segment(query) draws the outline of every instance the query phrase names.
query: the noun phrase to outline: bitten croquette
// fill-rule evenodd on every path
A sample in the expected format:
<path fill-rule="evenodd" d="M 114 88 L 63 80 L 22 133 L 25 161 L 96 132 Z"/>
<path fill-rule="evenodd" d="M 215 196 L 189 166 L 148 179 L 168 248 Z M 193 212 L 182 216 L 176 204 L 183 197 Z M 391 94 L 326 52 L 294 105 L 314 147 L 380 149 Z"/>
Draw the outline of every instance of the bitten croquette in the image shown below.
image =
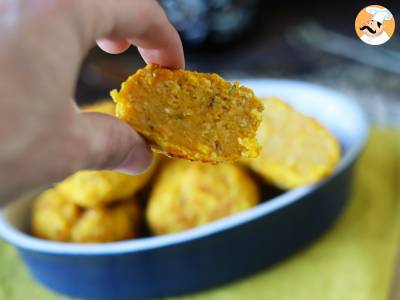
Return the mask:
<path fill-rule="evenodd" d="M 146 138 L 151 145 L 153 150 L 171 157 L 180 158 L 189 160 L 215 163 L 219 162 L 234 161 L 244 158 L 256 158 L 261 150 L 256 138 L 256 132 L 262 117 L 263 104 L 255 97 L 253 91 L 236 83 L 232 84 L 215 74 L 208 74 L 182 70 L 171 70 L 152 64 L 139 70 L 123 83 L 120 91 L 114 90 L 110 94 L 117 105 L 116 112 L 117 117 L 128 122 L 132 127 Z"/>

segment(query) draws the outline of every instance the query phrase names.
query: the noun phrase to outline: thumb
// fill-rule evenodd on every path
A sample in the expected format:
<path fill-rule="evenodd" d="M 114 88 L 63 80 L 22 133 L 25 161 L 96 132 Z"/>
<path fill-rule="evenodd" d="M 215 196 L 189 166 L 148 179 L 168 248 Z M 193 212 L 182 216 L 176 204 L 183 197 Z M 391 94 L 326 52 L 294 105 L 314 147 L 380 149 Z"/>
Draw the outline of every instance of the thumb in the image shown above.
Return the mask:
<path fill-rule="evenodd" d="M 84 131 L 85 139 L 88 143 L 87 152 L 84 163 L 85 167 L 91 169 L 113 169 L 131 175 L 137 174 L 146 170 L 151 164 L 153 157 L 149 147 L 139 135 L 126 123 L 112 116 L 100 113 L 88 112 L 80 113 L 81 123 L 81 127 Z"/>

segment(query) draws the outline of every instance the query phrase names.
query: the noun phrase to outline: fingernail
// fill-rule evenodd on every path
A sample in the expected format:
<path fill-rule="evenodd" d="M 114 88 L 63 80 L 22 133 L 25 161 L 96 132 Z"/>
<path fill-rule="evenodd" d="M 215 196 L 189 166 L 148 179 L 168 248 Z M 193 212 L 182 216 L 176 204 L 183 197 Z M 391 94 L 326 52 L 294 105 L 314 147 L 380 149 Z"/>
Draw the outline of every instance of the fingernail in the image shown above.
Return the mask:
<path fill-rule="evenodd" d="M 144 172 L 149 168 L 153 160 L 153 155 L 151 151 L 149 146 L 143 143 L 137 143 L 131 150 L 122 164 L 115 168 L 114 170 L 130 175 L 137 175 Z"/>

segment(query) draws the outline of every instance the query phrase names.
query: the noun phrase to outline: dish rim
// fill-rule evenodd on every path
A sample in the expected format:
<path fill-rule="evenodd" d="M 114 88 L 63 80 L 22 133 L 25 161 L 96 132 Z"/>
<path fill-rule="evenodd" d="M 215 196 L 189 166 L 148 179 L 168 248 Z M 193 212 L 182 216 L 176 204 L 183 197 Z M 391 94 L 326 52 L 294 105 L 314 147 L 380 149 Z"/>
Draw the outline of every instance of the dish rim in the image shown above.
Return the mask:
<path fill-rule="evenodd" d="M 321 93 L 325 93 L 329 94 L 338 100 L 344 102 L 353 107 L 353 112 L 358 113 L 359 125 L 362 130 L 347 151 L 341 158 L 337 168 L 333 174 L 325 180 L 315 184 L 294 189 L 272 198 L 248 210 L 196 228 L 177 233 L 153 237 L 146 237 L 137 239 L 99 244 L 90 244 L 72 243 L 51 241 L 37 238 L 32 236 L 17 229 L 6 221 L 4 210 L 7 206 L 0 210 L 0 236 L 10 243 L 19 248 L 41 253 L 63 255 L 95 256 L 124 254 L 152 250 L 188 242 L 222 232 L 229 229 L 252 221 L 269 214 L 302 199 L 305 196 L 313 192 L 321 187 L 348 168 L 355 160 L 358 156 L 367 140 L 369 129 L 368 123 L 365 114 L 358 103 L 349 97 L 330 88 L 317 84 L 305 81 L 287 79 L 262 78 L 258 79 L 249 79 L 237 80 L 245 85 L 260 84 L 264 83 L 297 86 L 303 89 L 317 89 Z"/>

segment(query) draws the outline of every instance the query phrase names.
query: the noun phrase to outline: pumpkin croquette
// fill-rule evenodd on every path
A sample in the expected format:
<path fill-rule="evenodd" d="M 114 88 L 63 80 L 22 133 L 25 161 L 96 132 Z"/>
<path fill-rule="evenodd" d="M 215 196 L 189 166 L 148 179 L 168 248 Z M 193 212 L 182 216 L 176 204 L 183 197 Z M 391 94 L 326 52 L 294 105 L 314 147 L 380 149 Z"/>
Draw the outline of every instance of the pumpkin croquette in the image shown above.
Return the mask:
<path fill-rule="evenodd" d="M 157 235 L 172 233 L 181 231 L 205 224 L 246 210 L 259 203 L 259 197 L 256 185 L 246 172 L 237 165 L 225 163 L 215 165 L 181 160 L 171 160 L 162 170 L 154 185 L 146 211 L 146 218 L 152 232 Z"/>
<path fill-rule="evenodd" d="M 154 171 L 156 162 L 153 162 L 153 165 L 145 173 L 134 176 L 124 174 L 114 171 L 103 170 L 95 171 L 91 171 L 85 170 L 77 172 L 56 185 L 55 188 L 63 197 L 76 204 L 84 207 L 93 208 L 104 206 L 110 203 L 124 199 L 128 199 L 132 195 L 133 195 L 147 183 L 151 177 Z"/>
<path fill-rule="evenodd" d="M 334 170 L 340 158 L 340 146 L 334 136 L 322 125 L 315 119 L 297 111 L 285 102 L 275 97 L 263 99 L 266 108 L 264 112 L 263 120 L 258 130 L 257 136 L 262 146 L 262 150 L 259 157 L 255 159 L 246 161 L 249 166 L 271 183 L 283 189 L 289 189 L 317 182 L 331 174 Z"/>
<path fill-rule="evenodd" d="M 181 158 L 189 160 L 216 163 L 257 157 L 260 151 L 260 147 L 256 139 L 256 132 L 262 117 L 263 104 L 255 97 L 253 91 L 236 83 L 232 84 L 215 74 L 208 74 L 182 70 L 171 70 L 152 64 L 139 70 L 123 83 L 120 91 L 114 90 L 110 94 L 117 105 L 116 112 L 117 117 L 128 122 L 132 127 L 146 138 L 151 145 L 153 151 L 164 154 L 170 157 Z"/>
<path fill-rule="evenodd" d="M 40 194 L 35 201 L 33 208 L 32 219 L 32 231 L 35 236 L 42 238 L 56 241 L 86 243 L 100 243 L 124 240 L 136 237 L 139 235 L 140 224 L 142 219 L 142 213 L 136 199 L 131 198 L 122 202 L 114 203 L 111 206 L 93 209 L 89 209 L 81 207 L 69 201 L 61 195 L 54 189 L 49 189 Z"/>

